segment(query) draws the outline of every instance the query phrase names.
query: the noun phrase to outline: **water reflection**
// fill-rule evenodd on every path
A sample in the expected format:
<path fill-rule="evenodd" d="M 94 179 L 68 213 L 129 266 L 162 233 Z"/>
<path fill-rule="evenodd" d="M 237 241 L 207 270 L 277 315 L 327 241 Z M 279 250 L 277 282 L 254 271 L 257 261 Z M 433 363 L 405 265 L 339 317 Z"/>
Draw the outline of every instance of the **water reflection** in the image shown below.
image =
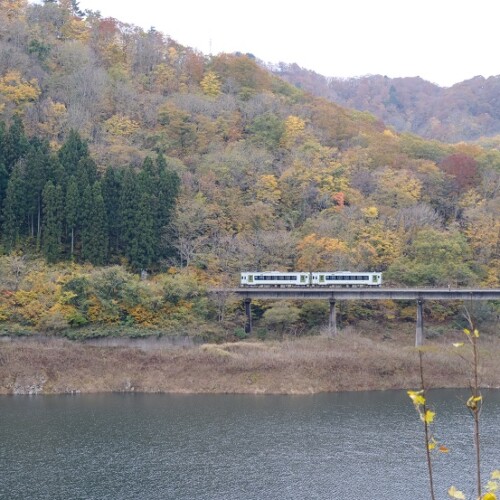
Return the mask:
<path fill-rule="evenodd" d="M 411 403 L 404 391 L 327 394 L 307 396 L 165 395 L 124 394 L 65 396 L 17 396 L 0 398 L 0 498 L 11 499 L 260 499 L 429 499 L 422 426 Z M 437 415 L 434 434 L 450 448 L 450 454 L 436 456 L 435 469 L 437 498 L 446 498 L 446 488 L 453 484 L 471 494 L 474 481 L 472 420 L 463 404 L 468 392 L 452 391 L 433 391 L 429 399 L 435 404 Z M 500 467 L 498 440 L 500 433 L 500 391 L 486 391 L 482 435 L 485 478 L 490 471 Z"/>

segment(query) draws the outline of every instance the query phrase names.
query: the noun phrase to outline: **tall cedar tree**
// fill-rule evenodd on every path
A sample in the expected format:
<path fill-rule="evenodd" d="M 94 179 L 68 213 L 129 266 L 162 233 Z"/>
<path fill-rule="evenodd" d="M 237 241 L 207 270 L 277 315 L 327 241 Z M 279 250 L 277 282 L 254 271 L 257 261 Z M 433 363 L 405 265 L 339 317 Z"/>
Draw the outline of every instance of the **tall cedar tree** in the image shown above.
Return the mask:
<path fill-rule="evenodd" d="M 80 161 L 84 158 L 89 158 L 89 153 L 88 146 L 86 142 L 82 140 L 78 132 L 71 130 L 66 141 L 65 142 L 58 152 L 58 156 L 67 178 L 68 178 L 72 175 L 77 175 L 77 168 Z"/>
<path fill-rule="evenodd" d="M 36 237 L 36 247 L 40 249 L 42 225 L 42 194 L 45 185 L 50 178 L 50 174 L 52 170 L 52 159 L 48 142 L 33 138 L 30 142 L 30 146 L 26 156 L 25 174 L 26 182 L 26 190 L 27 220 L 29 237 Z"/>
<path fill-rule="evenodd" d="M 21 118 L 17 115 L 15 115 L 3 141 L 2 154 L 4 163 L 9 173 L 12 172 L 15 165 L 26 153 L 29 147 L 28 140 L 26 137 L 23 124 Z"/>
<path fill-rule="evenodd" d="M 119 203 L 120 225 L 119 244 L 121 252 L 124 255 L 132 262 L 133 256 L 137 255 L 137 222 L 136 214 L 140 199 L 140 194 L 135 174 L 131 167 L 125 169 Z"/>
<path fill-rule="evenodd" d="M 108 225 L 109 251 L 110 255 L 119 254 L 120 248 L 119 244 L 120 240 L 120 195 L 123 179 L 123 171 L 110 167 L 105 172 L 103 180 L 103 194 L 106 210 Z"/>
<path fill-rule="evenodd" d="M 95 265 L 103 265 L 107 262 L 108 252 L 108 239 L 106 213 L 100 182 L 95 182 L 93 186 L 87 185 L 82 196 L 82 228 L 81 232 L 82 246 L 82 250 L 81 255 L 83 259 Z"/>
<path fill-rule="evenodd" d="M 44 214 L 43 227 L 42 250 L 43 254 L 49 263 L 55 263 L 61 258 L 62 248 L 63 204 L 63 198 L 61 186 L 54 186 L 53 181 L 48 181 L 43 191 L 43 202 Z"/>
<path fill-rule="evenodd" d="M 80 196 L 76 179 L 74 175 L 69 178 L 66 192 L 65 203 L 65 212 L 66 234 L 69 239 L 70 253 L 70 257 L 73 258 L 75 249 L 75 240 L 79 219 L 79 210 L 81 205 Z"/>
<path fill-rule="evenodd" d="M 26 212 L 26 205 L 25 200 L 26 186 L 24 172 L 24 166 L 22 162 L 17 162 L 8 181 L 4 202 L 3 215 L 3 241 L 7 251 L 11 251 L 16 248 L 20 243 L 21 231 Z"/>

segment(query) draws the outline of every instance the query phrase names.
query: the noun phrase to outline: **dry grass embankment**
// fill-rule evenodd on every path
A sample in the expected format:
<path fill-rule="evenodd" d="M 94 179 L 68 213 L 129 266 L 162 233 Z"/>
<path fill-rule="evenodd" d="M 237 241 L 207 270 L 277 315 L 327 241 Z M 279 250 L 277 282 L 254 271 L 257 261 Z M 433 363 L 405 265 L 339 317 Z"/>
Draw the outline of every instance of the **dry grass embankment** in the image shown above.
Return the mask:
<path fill-rule="evenodd" d="M 212 344 L 186 348 L 165 348 L 150 350 L 125 347 L 96 347 L 61 339 L 48 339 L 43 342 L 28 340 L 0 343 L 0 394 L 95 392 L 128 391 L 186 393 L 238 393 L 301 394 L 336 391 L 414 388 L 419 386 L 418 357 L 412 334 L 370 336 L 348 329 L 334 338 L 319 336 L 277 341 Z M 425 368 L 426 377 L 431 387 L 468 387 L 470 368 L 450 344 L 460 338 L 459 333 L 431 341 L 426 341 Z M 480 338 L 481 356 L 481 382 L 483 387 L 500 387 L 500 340 L 491 335 Z"/>

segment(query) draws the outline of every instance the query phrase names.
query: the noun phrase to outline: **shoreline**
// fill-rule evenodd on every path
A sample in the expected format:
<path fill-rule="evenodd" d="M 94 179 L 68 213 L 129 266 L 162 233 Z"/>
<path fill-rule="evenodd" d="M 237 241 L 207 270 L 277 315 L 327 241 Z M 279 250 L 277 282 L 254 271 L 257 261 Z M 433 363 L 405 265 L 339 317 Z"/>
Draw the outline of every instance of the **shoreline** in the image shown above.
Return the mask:
<path fill-rule="evenodd" d="M 318 336 L 292 338 L 279 341 L 245 341 L 217 344 L 185 345 L 168 345 L 102 346 L 50 337 L 36 340 L 28 337 L 0 342 L 0 395 L 19 394 L 68 394 L 122 392 L 188 394 L 313 394 L 325 392 L 413 389 L 420 387 L 418 352 L 412 345 L 415 339 L 409 334 L 367 335 L 348 328 L 333 338 Z M 428 388 L 468 388 L 471 375 L 465 349 L 459 356 L 451 344 L 463 339 L 456 332 L 438 339 L 426 340 L 423 350 L 425 379 Z M 480 338 L 480 368 L 481 386 L 485 389 L 500 389 L 500 341 L 494 334 Z"/>

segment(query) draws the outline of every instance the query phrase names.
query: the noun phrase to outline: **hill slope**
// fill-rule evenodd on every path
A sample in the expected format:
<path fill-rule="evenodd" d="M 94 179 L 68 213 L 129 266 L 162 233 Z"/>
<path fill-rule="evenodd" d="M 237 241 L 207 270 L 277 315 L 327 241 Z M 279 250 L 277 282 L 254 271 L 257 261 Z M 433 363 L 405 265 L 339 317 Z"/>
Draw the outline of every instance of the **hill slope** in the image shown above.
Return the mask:
<path fill-rule="evenodd" d="M 400 132 L 411 132 L 430 139 L 451 142 L 475 140 L 483 136 L 492 136 L 500 133 L 500 77 L 485 78 L 480 76 L 454 85 L 448 88 L 443 88 L 419 78 L 390 78 L 378 75 L 349 79 L 328 78 L 294 65 L 282 65 L 274 69 L 275 74 L 300 88 L 344 106 L 372 113 L 380 119 Z"/>

